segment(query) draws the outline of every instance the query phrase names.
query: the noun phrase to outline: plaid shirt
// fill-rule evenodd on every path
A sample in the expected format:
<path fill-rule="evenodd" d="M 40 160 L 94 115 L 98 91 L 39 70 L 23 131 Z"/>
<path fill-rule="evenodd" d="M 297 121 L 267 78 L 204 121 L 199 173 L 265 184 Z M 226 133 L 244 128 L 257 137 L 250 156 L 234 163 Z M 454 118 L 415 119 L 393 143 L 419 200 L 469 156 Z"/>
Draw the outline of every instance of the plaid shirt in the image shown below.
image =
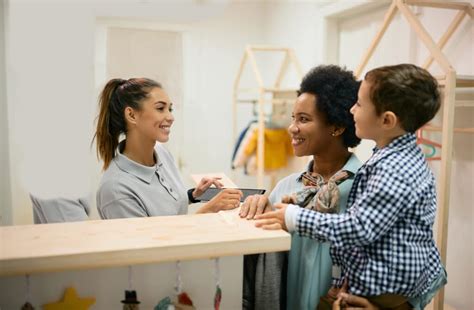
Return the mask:
<path fill-rule="evenodd" d="M 412 297 L 416 297 L 426 292 L 429 286 L 442 269 L 441 262 L 433 237 L 432 228 L 436 212 L 436 191 L 434 177 L 427 165 L 421 150 L 416 144 L 415 134 L 406 134 L 395 139 L 387 146 L 381 149 L 375 149 L 372 156 L 359 170 L 355 178 L 348 200 L 348 211 L 342 214 L 324 214 L 305 209 L 299 209 L 296 218 L 296 229 L 300 235 L 307 236 L 322 241 L 330 241 L 333 264 L 341 267 L 343 276 L 348 278 L 350 292 L 357 295 L 370 296 L 392 293 Z M 342 284 L 343 277 L 336 279 L 336 284 Z"/>

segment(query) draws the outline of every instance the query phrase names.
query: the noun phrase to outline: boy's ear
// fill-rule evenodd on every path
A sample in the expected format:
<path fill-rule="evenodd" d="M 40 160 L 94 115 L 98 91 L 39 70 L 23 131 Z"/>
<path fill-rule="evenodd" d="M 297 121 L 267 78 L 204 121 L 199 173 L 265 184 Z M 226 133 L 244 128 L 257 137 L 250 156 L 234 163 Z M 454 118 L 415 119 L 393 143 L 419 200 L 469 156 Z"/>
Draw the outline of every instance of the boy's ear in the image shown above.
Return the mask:
<path fill-rule="evenodd" d="M 382 118 L 382 126 L 385 128 L 383 129 L 389 130 L 394 128 L 398 125 L 399 121 L 397 116 L 391 111 L 387 111 L 383 113 Z"/>
<path fill-rule="evenodd" d="M 126 107 L 124 111 L 124 115 L 125 119 L 128 123 L 136 124 L 136 113 L 134 109 L 130 107 Z"/>

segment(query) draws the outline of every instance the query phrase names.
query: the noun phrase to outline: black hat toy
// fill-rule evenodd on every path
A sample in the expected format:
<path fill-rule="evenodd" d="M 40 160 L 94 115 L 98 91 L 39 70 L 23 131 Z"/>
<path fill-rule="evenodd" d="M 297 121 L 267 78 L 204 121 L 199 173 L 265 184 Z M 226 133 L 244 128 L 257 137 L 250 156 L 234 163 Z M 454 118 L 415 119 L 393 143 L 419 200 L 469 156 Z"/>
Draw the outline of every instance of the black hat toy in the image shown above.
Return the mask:
<path fill-rule="evenodd" d="M 140 301 L 137 300 L 137 295 L 135 290 L 130 290 L 132 291 L 126 290 L 125 293 L 125 300 L 120 301 L 125 304 L 140 304 Z"/>

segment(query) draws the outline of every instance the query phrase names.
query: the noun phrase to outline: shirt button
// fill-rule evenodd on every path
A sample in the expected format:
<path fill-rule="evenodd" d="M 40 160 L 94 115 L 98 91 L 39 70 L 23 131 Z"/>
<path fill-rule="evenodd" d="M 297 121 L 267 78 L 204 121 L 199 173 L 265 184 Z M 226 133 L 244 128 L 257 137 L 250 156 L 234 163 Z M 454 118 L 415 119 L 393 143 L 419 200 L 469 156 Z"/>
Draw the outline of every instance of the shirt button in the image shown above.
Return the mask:
<path fill-rule="evenodd" d="M 170 192 L 173 192 L 172 188 L 170 188 Z"/>

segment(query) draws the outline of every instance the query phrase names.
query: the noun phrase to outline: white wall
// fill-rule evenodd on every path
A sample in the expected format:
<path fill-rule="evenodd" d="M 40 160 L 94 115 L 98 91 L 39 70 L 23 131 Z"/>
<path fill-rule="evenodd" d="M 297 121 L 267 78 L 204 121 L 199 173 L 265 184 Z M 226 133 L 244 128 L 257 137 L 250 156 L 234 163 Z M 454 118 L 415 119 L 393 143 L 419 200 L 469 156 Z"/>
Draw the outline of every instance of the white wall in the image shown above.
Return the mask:
<path fill-rule="evenodd" d="M 242 2 L 233 4 L 222 14 L 212 19 L 204 20 L 184 33 L 184 81 L 185 85 L 183 113 L 184 124 L 183 132 L 191 134 L 184 134 L 184 152 L 180 155 L 183 166 L 183 176 L 187 176 L 191 173 L 217 172 L 222 171 L 229 175 L 232 149 L 233 145 L 232 136 L 232 88 L 242 55 L 246 45 L 264 41 L 263 31 L 261 29 L 264 5 L 257 3 Z"/>
<path fill-rule="evenodd" d="M 92 123 L 95 105 L 93 70 L 94 40 L 94 17 L 83 8 L 72 3 L 54 4 L 31 2 L 10 1 L 8 13 L 8 35 L 6 44 L 7 92 L 10 146 L 13 223 L 18 224 L 31 223 L 31 206 L 27 193 L 31 191 L 41 196 L 68 196 L 90 192 L 90 165 L 96 161 L 90 149 L 90 143 L 92 136 Z"/>
<path fill-rule="evenodd" d="M 266 39 L 273 45 L 288 47 L 292 47 L 301 65 L 304 74 L 311 68 L 321 63 L 322 60 L 319 51 L 320 43 L 320 29 L 318 25 L 321 19 L 320 6 L 317 1 L 290 1 L 288 4 L 283 1 L 279 3 L 269 2 L 267 7 L 266 14 L 267 21 L 264 26 Z M 298 87 L 300 81 L 296 81 Z"/>
<path fill-rule="evenodd" d="M 147 77 L 160 82 L 172 100 L 173 106 L 173 115 L 175 119 L 172 129 L 172 135 L 170 141 L 166 144 L 168 149 L 174 154 L 180 154 L 181 150 L 183 133 L 182 128 L 183 121 L 182 117 L 183 95 L 183 64 L 182 33 L 174 31 L 164 31 L 145 29 L 134 29 L 123 27 L 111 27 L 103 26 L 107 28 L 107 46 L 106 51 L 107 73 L 104 77 L 107 81 L 112 78 L 117 77 L 122 77 L 126 78 L 135 77 Z M 96 86 L 103 87 L 103 83 L 101 83 Z"/>
<path fill-rule="evenodd" d="M 5 59 L 5 37 L 6 31 L 5 27 L 6 9 L 4 8 L 5 2 L 2 0 L 0 2 L 0 172 L 0 226 L 12 223 L 11 207 L 10 175 L 9 171 L 10 167 L 9 154 L 9 144 L 8 123 L 6 93 L 6 82 Z"/>

